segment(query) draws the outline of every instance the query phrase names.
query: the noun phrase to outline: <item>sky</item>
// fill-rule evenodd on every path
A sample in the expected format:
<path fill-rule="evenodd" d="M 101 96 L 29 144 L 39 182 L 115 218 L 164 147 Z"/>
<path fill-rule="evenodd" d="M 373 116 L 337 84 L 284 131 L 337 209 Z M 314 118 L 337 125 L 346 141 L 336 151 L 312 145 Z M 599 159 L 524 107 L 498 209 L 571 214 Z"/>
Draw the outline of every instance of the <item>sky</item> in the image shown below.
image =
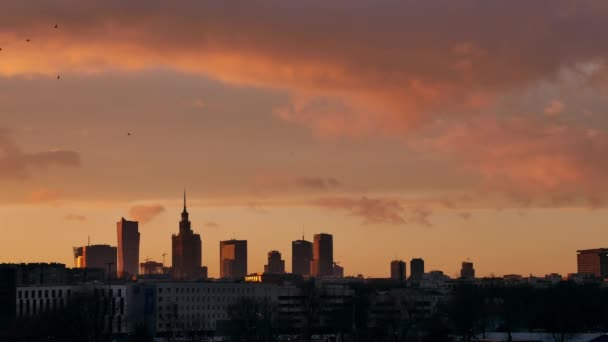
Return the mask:
<path fill-rule="evenodd" d="M 203 237 L 203 261 L 212 277 L 219 274 L 219 241 L 232 238 L 249 240 L 249 272 L 262 272 L 268 250 L 280 250 L 290 271 L 292 240 L 322 232 L 334 234 L 334 257 L 349 275 L 388 277 L 390 260 L 424 257 L 427 270 L 441 270 L 453 277 L 464 260 L 473 261 L 478 275 L 576 273 L 576 249 L 607 247 L 608 154 L 608 45 L 601 43 L 608 29 L 608 2 L 547 0 L 528 2 L 473 0 L 389 1 L 194 1 L 54 1 L 33 4 L 21 1 L 6 2 L 0 17 L 0 262 L 60 262 L 73 266 L 72 247 L 92 242 L 116 245 L 116 223 L 122 217 L 140 221 L 141 259 L 171 262 L 171 234 L 177 233 L 184 189 L 188 190 L 188 208 L 194 231 Z"/>

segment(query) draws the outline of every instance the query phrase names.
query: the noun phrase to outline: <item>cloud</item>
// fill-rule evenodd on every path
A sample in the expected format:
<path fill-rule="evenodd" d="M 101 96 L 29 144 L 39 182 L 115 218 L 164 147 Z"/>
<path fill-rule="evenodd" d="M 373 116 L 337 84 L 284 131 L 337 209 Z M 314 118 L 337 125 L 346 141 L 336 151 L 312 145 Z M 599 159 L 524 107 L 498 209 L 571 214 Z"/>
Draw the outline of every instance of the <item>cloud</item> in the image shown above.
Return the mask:
<path fill-rule="evenodd" d="M 128 212 L 129 217 L 144 224 L 149 222 L 166 210 L 162 205 L 158 204 L 154 204 L 152 205 L 137 205 L 130 208 Z"/>
<path fill-rule="evenodd" d="M 472 215 L 470 212 L 461 212 L 457 214 L 459 215 L 458 216 L 463 219 L 463 220 L 468 221 L 471 219 Z"/>
<path fill-rule="evenodd" d="M 608 29 L 608 6 L 600 1 L 583 1 L 574 6 L 569 0 L 531 2 L 429 1 L 383 1 L 371 3 L 363 0 L 329 2 L 314 0 L 303 3 L 282 1 L 225 3 L 219 2 L 184 1 L 177 5 L 158 1 L 145 5 L 115 0 L 87 2 L 64 0 L 45 3 L 37 12 L 19 2 L 7 4 L 0 15 L 0 40 L 5 41 L 0 75 L 18 75 L 44 73 L 55 76 L 59 71 L 91 73 L 119 70 L 140 70 L 162 66 L 178 71 L 201 74 L 227 83 L 279 89 L 293 95 L 293 102 L 278 112 L 280 118 L 310 127 L 321 134 L 354 135 L 374 133 L 400 134 L 442 115 L 464 115 L 493 103 L 503 92 L 522 88 L 534 82 L 551 81 L 562 70 L 584 64 L 601 62 L 608 53 L 608 47 L 598 43 Z M 56 22 L 62 23 L 58 32 L 49 28 Z M 26 38 L 33 38 L 30 44 L 23 43 Z"/>
<path fill-rule="evenodd" d="M 608 151 L 608 133 L 591 129 L 575 121 L 537 116 L 491 116 L 487 115 L 467 122 L 455 123 L 445 123 L 438 129 L 436 137 L 428 140 L 431 152 L 443 154 L 457 160 L 463 166 L 481 177 L 483 189 L 507 194 L 514 200 L 527 207 L 534 200 L 543 200 L 554 205 L 559 205 L 574 202 L 581 196 L 595 203 L 608 191 L 608 181 L 605 176 L 608 171 L 608 161 L 604 157 Z"/>
<path fill-rule="evenodd" d="M 319 189 L 325 189 L 339 186 L 340 182 L 336 179 L 332 177 L 328 178 L 314 177 L 299 177 L 294 179 L 294 182 L 299 185 L 306 188 Z"/>
<path fill-rule="evenodd" d="M 74 151 L 56 150 L 28 153 L 24 153 L 16 144 L 7 130 L 0 128 L 0 180 L 5 179 L 25 179 L 29 178 L 32 170 L 37 170 L 46 168 L 52 166 L 75 167 L 79 167 L 81 162 L 79 153 Z"/>
<path fill-rule="evenodd" d="M 30 193 L 29 200 L 32 203 L 45 203 L 54 202 L 60 199 L 62 195 L 61 191 L 53 189 L 47 188 L 41 188 Z"/>
<path fill-rule="evenodd" d="M 82 215 L 74 214 L 68 214 L 63 218 L 67 221 L 69 221 L 82 222 L 87 220 L 87 217 Z"/>
<path fill-rule="evenodd" d="M 399 200 L 388 198 L 369 198 L 364 196 L 359 198 L 339 197 L 328 197 L 316 199 L 311 202 L 313 205 L 332 210 L 343 210 L 348 211 L 349 215 L 362 218 L 364 224 L 390 224 L 394 225 L 411 224 L 430 226 L 429 217 L 433 214 L 430 209 L 422 205 L 408 206 L 402 205 Z"/>
<path fill-rule="evenodd" d="M 565 110 L 565 106 L 562 101 L 557 100 L 555 100 L 550 103 L 544 108 L 544 113 L 551 116 L 560 114 L 561 113 Z"/>
<path fill-rule="evenodd" d="M 205 222 L 204 225 L 206 228 L 218 228 L 219 226 L 219 224 L 215 222 L 211 221 L 207 222 Z"/>

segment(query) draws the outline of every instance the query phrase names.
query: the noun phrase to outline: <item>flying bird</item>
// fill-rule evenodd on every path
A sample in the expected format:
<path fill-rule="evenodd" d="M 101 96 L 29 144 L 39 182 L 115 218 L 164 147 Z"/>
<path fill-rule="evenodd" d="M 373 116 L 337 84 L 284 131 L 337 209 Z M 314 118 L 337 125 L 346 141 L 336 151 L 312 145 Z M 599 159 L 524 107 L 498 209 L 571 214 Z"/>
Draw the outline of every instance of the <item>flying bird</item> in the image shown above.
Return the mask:
<path fill-rule="evenodd" d="M 126 134 L 129 136 L 131 136 L 131 133 L 129 132 Z"/>
<path fill-rule="evenodd" d="M 58 29 L 58 25 L 56 23 L 54 27 L 56 29 Z"/>
<path fill-rule="evenodd" d="M 30 42 L 30 39 L 26 39 L 26 42 Z"/>
<path fill-rule="evenodd" d="M 57 79 L 60 79 L 60 76 L 58 74 Z"/>

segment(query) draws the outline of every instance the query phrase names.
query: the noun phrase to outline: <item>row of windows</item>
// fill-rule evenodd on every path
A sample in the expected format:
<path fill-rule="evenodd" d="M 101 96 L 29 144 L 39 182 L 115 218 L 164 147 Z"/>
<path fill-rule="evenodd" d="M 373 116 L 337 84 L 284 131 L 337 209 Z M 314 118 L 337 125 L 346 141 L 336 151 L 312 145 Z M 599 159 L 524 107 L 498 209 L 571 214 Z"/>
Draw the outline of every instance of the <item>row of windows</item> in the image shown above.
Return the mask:
<path fill-rule="evenodd" d="M 168 305 L 165 307 L 165 311 L 182 311 L 187 310 L 185 311 L 192 310 L 226 310 L 226 306 L 214 305 L 207 305 L 205 308 L 205 305 L 200 306 L 202 305 L 183 306 L 179 307 L 176 305 Z M 163 307 L 161 304 L 158 308 L 159 312 L 163 311 Z"/>
<path fill-rule="evenodd" d="M 17 311 L 19 315 L 33 315 L 59 308 L 59 307 L 63 308 L 65 305 L 63 299 L 59 300 L 55 299 L 52 300 L 47 298 L 46 300 L 41 299 L 37 300 L 26 300 L 24 303 L 24 300 L 19 300 L 19 303 Z"/>
<path fill-rule="evenodd" d="M 37 290 L 34 289 L 30 290 L 19 290 L 17 293 L 19 299 L 26 298 L 26 299 L 30 298 L 62 298 L 64 293 L 63 289 L 53 289 L 51 290 L 47 289 L 43 290 L 39 289 Z M 71 296 L 71 289 L 66 289 L 67 296 Z"/>
<path fill-rule="evenodd" d="M 170 301 L 179 302 L 233 302 L 242 297 L 240 296 L 223 296 L 211 297 L 203 296 L 181 297 L 168 297 L 158 296 L 158 302 L 164 302 L 162 301 L 172 302 Z"/>
<path fill-rule="evenodd" d="M 167 321 L 173 319 L 177 319 L 182 320 L 187 319 L 191 320 L 198 319 L 214 319 L 212 320 L 221 319 L 227 319 L 228 315 L 225 313 L 219 313 L 203 314 L 199 313 L 189 314 L 174 315 L 170 314 L 164 314 L 160 313 L 157 317 L 161 320 Z"/>

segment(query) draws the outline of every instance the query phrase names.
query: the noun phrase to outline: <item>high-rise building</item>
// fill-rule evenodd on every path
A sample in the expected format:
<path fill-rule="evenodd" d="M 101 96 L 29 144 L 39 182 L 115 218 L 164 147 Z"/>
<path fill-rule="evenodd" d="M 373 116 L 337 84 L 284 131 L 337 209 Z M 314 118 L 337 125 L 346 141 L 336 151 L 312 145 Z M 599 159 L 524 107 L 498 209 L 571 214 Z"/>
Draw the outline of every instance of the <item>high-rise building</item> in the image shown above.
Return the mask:
<path fill-rule="evenodd" d="M 400 284 L 404 284 L 406 281 L 406 262 L 405 262 L 401 260 L 393 260 L 390 265 L 391 277 L 392 280 L 399 281 Z"/>
<path fill-rule="evenodd" d="M 116 271 L 117 253 L 117 247 L 106 245 L 90 245 L 86 246 L 73 248 L 74 253 L 75 265 L 76 268 L 97 268 L 102 269 L 107 272 L 109 267 L 114 275 Z"/>
<path fill-rule="evenodd" d="M 344 276 L 344 267 L 340 266 L 339 263 L 335 262 L 333 264 L 333 276 L 337 278 L 343 278 Z"/>
<path fill-rule="evenodd" d="M 119 278 L 127 278 L 138 274 L 140 238 L 140 234 L 138 231 L 138 221 L 129 221 L 122 218 L 117 224 L 118 259 L 117 268 L 117 274 Z"/>
<path fill-rule="evenodd" d="M 416 282 L 420 282 L 425 272 L 424 269 L 424 260 L 421 258 L 413 258 L 410 262 L 410 280 Z"/>
<path fill-rule="evenodd" d="M 593 275 L 597 277 L 608 277 L 608 248 L 596 248 L 598 249 L 578 250 L 577 253 L 577 272 L 582 274 L 586 274 Z"/>
<path fill-rule="evenodd" d="M 475 271 L 474 266 L 472 262 L 462 262 L 462 265 L 460 273 L 460 278 L 463 279 L 470 280 L 475 279 Z"/>
<path fill-rule="evenodd" d="M 179 233 L 172 235 L 172 277 L 177 280 L 190 280 L 202 278 L 204 277 L 202 266 L 202 256 L 201 252 L 202 246 L 200 234 L 194 234 L 186 207 L 186 194 L 184 191 L 184 207 L 181 216 L 181 220 L 179 224 Z"/>
<path fill-rule="evenodd" d="M 307 276 L 311 274 L 310 272 L 311 262 L 313 258 L 313 244 L 310 242 L 303 239 L 299 240 L 292 241 L 292 273 L 304 276 Z"/>
<path fill-rule="evenodd" d="M 334 263 L 333 258 L 333 235 L 322 233 L 314 235 L 313 254 L 313 259 L 311 262 L 311 275 L 319 277 L 322 276 L 334 276 L 333 267 Z"/>
<path fill-rule="evenodd" d="M 220 241 L 220 278 L 231 279 L 237 279 L 244 278 L 247 274 L 247 240 L 239 240 L 231 239 L 233 240 Z"/>
<path fill-rule="evenodd" d="M 279 251 L 273 250 L 268 253 L 268 263 L 264 268 L 264 272 L 267 273 L 275 273 L 280 274 L 285 273 L 285 261 L 281 259 L 281 254 Z"/>

